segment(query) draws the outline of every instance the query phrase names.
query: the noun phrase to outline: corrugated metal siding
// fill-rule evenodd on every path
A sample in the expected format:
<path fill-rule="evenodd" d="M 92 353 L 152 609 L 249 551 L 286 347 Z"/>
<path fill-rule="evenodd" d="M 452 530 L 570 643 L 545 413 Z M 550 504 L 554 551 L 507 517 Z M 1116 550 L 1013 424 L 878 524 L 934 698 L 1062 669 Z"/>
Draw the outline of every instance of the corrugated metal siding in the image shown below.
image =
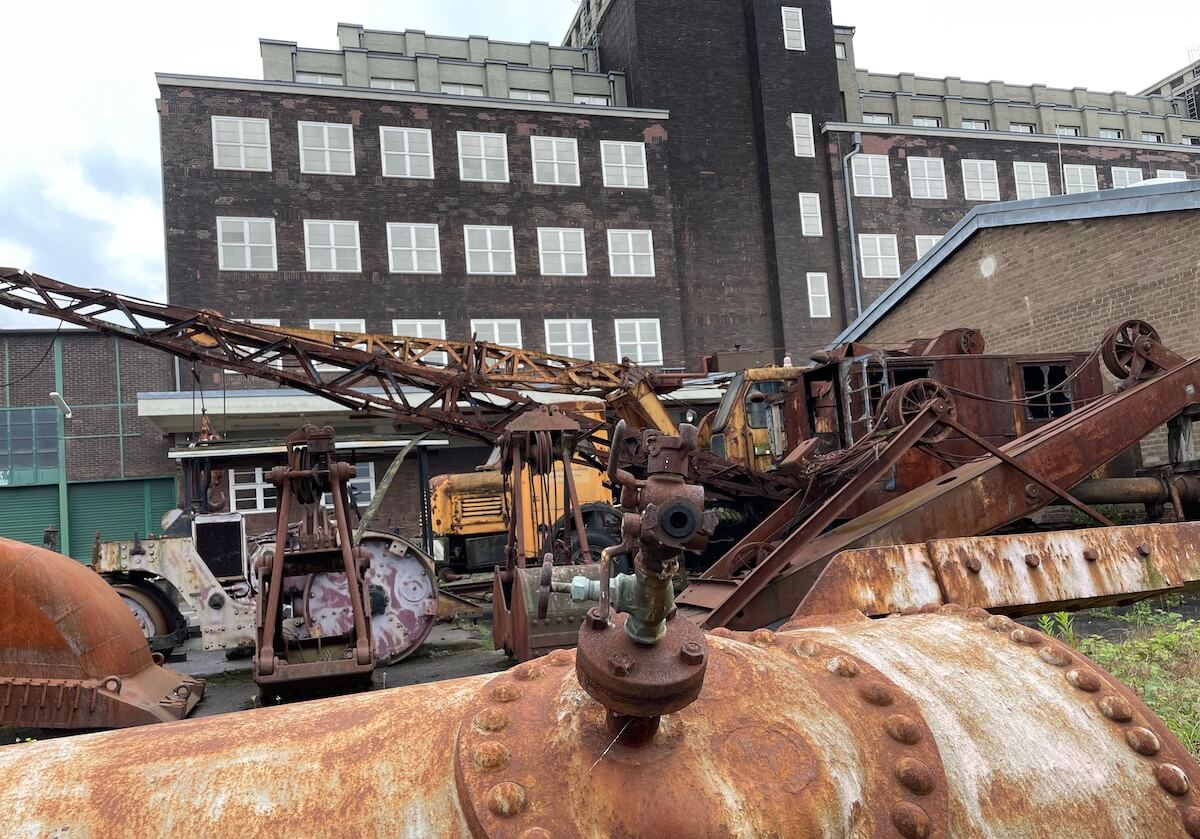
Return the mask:
<path fill-rule="evenodd" d="M 40 546 L 43 540 L 43 532 L 48 525 L 59 525 L 58 489 L 56 485 L 25 487 L 7 487 L 0 490 L 0 536 Z"/>
<path fill-rule="evenodd" d="M 129 539 L 136 533 L 141 536 L 159 531 L 162 514 L 176 506 L 175 484 L 172 478 L 73 484 L 68 489 L 70 520 L 70 544 L 68 554 L 79 561 L 90 561 L 97 532 L 102 540 Z"/>

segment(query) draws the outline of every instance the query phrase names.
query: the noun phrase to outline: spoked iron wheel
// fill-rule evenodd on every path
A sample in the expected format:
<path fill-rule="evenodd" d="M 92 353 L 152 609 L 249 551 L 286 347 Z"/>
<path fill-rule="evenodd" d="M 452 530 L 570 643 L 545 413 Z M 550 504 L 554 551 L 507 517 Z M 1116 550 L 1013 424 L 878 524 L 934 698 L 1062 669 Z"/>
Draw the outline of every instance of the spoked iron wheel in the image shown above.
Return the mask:
<path fill-rule="evenodd" d="M 956 409 L 949 393 L 943 385 L 931 379 L 917 379 L 900 385 L 889 392 L 880 409 L 881 416 L 888 427 L 897 429 L 903 427 L 917 417 L 926 406 L 934 402 L 944 402 L 947 407 L 945 414 L 951 418 L 956 418 Z M 923 443 L 936 443 L 946 439 L 952 432 L 952 427 L 942 422 L 937 422 L 920 438 Z"/>
<path fill-rule="evenodd" d="M 1149 341 L 1159 342 L 1160 338 L 1156 330 L 1149 324 L 1142 320 L 1132 319 L 1117 324 L 1108 330 L 1103 339 L 1101 353 L 1105 365 L 1112 375 L 1120 379 L 1139 378 L 1146 363 L 1137 348 Z"/>

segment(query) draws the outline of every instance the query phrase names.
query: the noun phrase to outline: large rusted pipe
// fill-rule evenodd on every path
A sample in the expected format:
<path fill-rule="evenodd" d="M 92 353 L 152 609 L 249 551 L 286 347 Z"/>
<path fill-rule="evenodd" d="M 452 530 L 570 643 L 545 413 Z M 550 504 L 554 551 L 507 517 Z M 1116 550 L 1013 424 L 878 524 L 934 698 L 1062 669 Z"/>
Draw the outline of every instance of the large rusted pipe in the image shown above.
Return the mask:
<path fill-rule="evenodd" d="M 1170 503 L 1172 499 L 1170 486 L 1167 480 L 1155 477 L 1145 477 L 1088 479 L 1071 490 L 1072 495 L 1087 504 L 1145 504 Z M 1175 488 L 1184 501 L 1200 501 L 1200 478 L 1189 476 L 1177 476 L 1173 479 Z"/>
<path fill-rule="evenodd" d="M 483 676 L 125 731 L 0 748 L 0 835 L 528 837 L 624 836 L 1039 837 L 1086 835 L 1098 839 L 1200 836 L 1199 765 L 1134 694 L 1069 647 L 1002 618 L 946 606 L 942 612 L 868 621 L 856 615 L 833 625 L 710 635 L 710 670 L 699 700 L 664 718 L 651 746 L 627 749 L 606 730 L 604 709 L 578 686 L 571 651 L 561 650 L 497 676 Z"/>

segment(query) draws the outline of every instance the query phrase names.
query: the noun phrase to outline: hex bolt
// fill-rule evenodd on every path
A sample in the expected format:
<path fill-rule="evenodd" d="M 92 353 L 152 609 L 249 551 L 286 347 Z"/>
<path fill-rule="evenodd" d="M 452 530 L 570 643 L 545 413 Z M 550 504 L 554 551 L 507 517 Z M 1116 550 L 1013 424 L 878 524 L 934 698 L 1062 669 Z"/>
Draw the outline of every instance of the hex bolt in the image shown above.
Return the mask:
<path fill-rule="evenodd" d="M 680 655 L 683 661 L 690 665 L 700 665 L 704 660 L 704 656 L 702 646 L 697 641 L 687 641 L 681 646 Z"/>
<path fill-rule="evenodd" d="M 970 556 L 963 561 L 965 566 L 972 574 L 976 574 L 980 573 L 982 565 L 978 557 Z"/>
<path fill-rule="evenodd" d="M 1086 548 L 1083 554 L 1084 559 L 1088 562 L 1095 562 L 1099 560 L 1099 552 L 1092 548 Z"/>
<path fill-rule="evenodd" d="M 602 630 L 606 629 L 609 621 L 601 616 L 598 608 L 594 607 L 587 612 L 587 622 L 591 629 L 596 630 Z"/>
<path fill-rule="evenodd" d="M 1041 561 L 1039 555 L 1032 553 L 1024 555 L 1025 564 L 1031 568 L 1035 568 L 1039 567 Z"/>
<path fill-rule="evenodd" d="M 1038 499 L 1041 494 L 1041 489 L 1035 484 L 1031 483 L 1026 485 L 1025 490 L 1025 494 L 1029 499 L 1034 500 Z"/>
<path fill-rule="evenodd" d="M 622 653 L 618 653 L 611 655 L 608 662 L 610 670 L 614 676 L 623 677 L 630 675 L 634 665 L 633 659 L 628 654 Z"/>
<path fill-rule="evenodd" d="M 1136 550 L 1139 556 L 1146 558 L 1150 557 L 1152 552 L 1150 545 L 1145 543 L 1142 543 L 1137 546 Z"/>

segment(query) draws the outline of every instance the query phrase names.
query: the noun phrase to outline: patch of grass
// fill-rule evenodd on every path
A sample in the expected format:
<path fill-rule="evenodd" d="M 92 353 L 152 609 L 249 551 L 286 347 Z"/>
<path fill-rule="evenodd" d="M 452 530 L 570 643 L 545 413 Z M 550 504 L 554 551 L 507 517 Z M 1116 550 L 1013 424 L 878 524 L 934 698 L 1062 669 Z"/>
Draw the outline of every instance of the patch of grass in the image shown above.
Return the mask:
<path fill-rule="evenodd" d="M 1177 614 L 1152 610 L 1120 642 L 1094 636 L 1079 637 L 1078 648 L 1135 691 L 1194 755 L 1200 755 L 1200 622 L 1180 619 Z"/>

